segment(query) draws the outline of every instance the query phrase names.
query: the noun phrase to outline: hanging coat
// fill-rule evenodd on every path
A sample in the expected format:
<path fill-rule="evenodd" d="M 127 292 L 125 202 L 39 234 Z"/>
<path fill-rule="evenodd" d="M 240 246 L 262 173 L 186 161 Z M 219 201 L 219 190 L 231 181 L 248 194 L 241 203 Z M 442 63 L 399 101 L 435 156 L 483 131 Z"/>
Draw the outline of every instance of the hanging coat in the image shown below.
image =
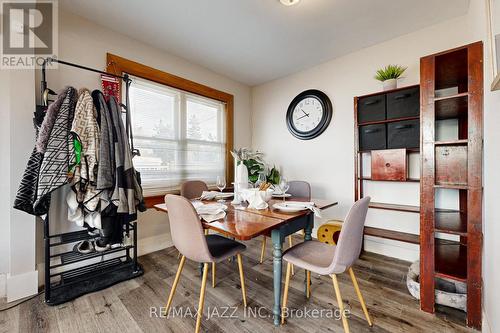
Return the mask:
<path fill-rule="evenodd" d="M 95 107 L 90 92 L 86 89 L 81 89 L 75 109 L 75 113 L 71 128 L 71 133 L 76 137 L 81 147 L 81 156 L 80 163 L 76 164 L 74 175 L 71 184 L 76 194 L 77 201 L 83 204 L 87 211 L 95 211 L 99 202 L 99 195 L 100 191 L 96 188 L 98 168 L 98 160 L 100 136 Z"/>
<path fill-rule="evenodd" d="M 111 116 L 103 94 L 100 90 L 95 90 L 92 92 L 92 96 L 100 121 L 100 131 L 99 154 L 98 158 L 99 160 L 99 166 L 97 176 L 97 189 L 103 190 L 106 189 L 113 189 L 115 182 L 115 156 L 114 145 L 115 139 L 113 135 L 113 124 Z"/>
<path fill-rule="evenodd" d="M 47 202 L 50 198 L 51 192 L 68 183 L 68 178 L 73 177 L 68 172 L 74 167 L 75 161 L 75 157 L 73 141 L 73 137 L 70 131 L 74 115 L 74 111 L 77 98 L 77 93 L 75 89 L 70 87 L 62 103 L 58 113 L 53 127 L 49 135 L 39 174 L 36 199 L 34 205 L 35 212 L 43 207 L 48 207 Z"/>
<path fill-rule="evenodd" d="M 116 134 L 115 149 L 116 178 L 115 185 L 111 198 L 112 203 L 117 207 L 117 213 L 129 214 L 136 218 L 137 211 L 137 207 L 143 200 L 142 189 L 138 182 L 137 175 L 132 163 L 132 155 L 128 138 L 122 118 L 121 107 L 116 98 L 117 97 L 111 96 L 108 102 L 108 106 L 113 123 L 114 133 Z"/>
<path fill-rule="evenodd" d="M 40 169 L 50 133 L 55 123 L 56 118 L 60 108 L 69 91 L 68 87 L 62 90 L 57 96 L 56 100 L 48 107 L 43 118 L 34 118 L 35 134 L 36 141 L 35 146 L 30 156 L 18 190 L 16 196 L 14 203 L 14 208 L 24 211 L 29 214 L 36 215 L 47 214 L 50 202 L 50 198 L 45 199 L 44 205 L 39 205 L 37 211 L 34 210 L 34 203 L 36 199 L 38 182 Z"/>

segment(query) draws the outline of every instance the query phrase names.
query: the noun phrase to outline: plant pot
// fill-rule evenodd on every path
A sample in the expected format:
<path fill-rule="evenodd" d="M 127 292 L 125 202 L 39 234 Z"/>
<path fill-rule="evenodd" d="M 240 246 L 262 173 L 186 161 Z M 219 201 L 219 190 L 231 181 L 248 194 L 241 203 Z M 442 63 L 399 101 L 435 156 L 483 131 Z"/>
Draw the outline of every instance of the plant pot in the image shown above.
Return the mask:
<path fill-rule="evenodd" d="M 389 79 L 382 82 L 383 84 L 383 90 L 385 91 L 395 89 L 397 88 L 397 79 Z"/>

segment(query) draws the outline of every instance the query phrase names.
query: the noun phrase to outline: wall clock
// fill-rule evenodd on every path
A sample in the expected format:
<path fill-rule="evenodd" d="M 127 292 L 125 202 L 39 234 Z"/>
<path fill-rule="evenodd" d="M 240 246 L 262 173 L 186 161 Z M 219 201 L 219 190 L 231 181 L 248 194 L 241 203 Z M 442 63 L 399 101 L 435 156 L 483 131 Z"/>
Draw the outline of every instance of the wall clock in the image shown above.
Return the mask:
<path fill-rule="evenodd" d="M 315 138 L 325 131 L 331 120 L 333 111 L 332 110 L 332 103 L 326 94 L 318 90 L 311 89 L 301 93 L 293 99 L 288 108 L 286 119 L 287 126 L 292 135 L 303 140 L 309 140 Z"/>

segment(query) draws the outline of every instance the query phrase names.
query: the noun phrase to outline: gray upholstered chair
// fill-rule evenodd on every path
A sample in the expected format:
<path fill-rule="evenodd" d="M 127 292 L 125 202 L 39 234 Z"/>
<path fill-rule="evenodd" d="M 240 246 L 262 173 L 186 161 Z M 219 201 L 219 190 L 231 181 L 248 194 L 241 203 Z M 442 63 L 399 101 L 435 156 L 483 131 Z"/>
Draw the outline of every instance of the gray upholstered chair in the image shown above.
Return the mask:
<path fill-rule="evenodd" d="M 243 300 L 243 303 L 246 308 L 246 293 L 242 263 L 241 252 L 245 250 L 246 246 L 238 242 L 219 235 L 205 235 L 197 213 L 189 200 L 183 197 L 174 195 L 166 195 L 165 202 L 167 206 L 173 243 L 182 255 L 178 269 L 168 299 L 165 312 L 167 313 L 172 303 L 173 298 L 186 258 L 203 264 L 203 272 L 196 326 L 196 332 L 199 332 L 203 310 L 209 263 L 213 263 L 220 262 L 233 256 L 237 256 Z"/>
<path fill-rule="evenodd" d="M 307 200 L 311 200 L 311 187 L 309 183 L 305 181 L 289 181 L 289 188 L 287 192 L 289 194 L 294 198 L 301 198 Z M 264 235 L 262 241 L 261 252 L 260 263 L 263 263 L 266 247 L 266 237 L 268 237 L 271 235 Z M 292 235 L 289 235 L 288 239 L 290 248 L 293 246 Z M 292 265 L 292 275 L 294 275 L 294 269 Z"/>
<path fill-rule="evenodd" d="M 208 191 L 208 187 L 206 183 L 202 181 L 198 180 L 190 180 L 192 181 L 187 181 L 182 184 L 181 187 L 180 191 L 180 195 L 188 199 L 192 199 L 199 198 L 201 195 L 203 191 Z"/>
<path fill-rule="evenodd" d="M 330 275 L 332 279 L 335 293 L 341 314 L 345 332 L 349 333 L 349 328 L 347 320 L 344 313 L 344 309 L 337 278 L 337 273 L 338 275 L 348 270 L 364 313 L 369 325 L 373 326 L 358 285 L 352 266 L 359 257 L 361 251 L 362 245 L 364 225 L 370 200 L 370 197 L 366 197 L 355 202 L 348 214 L 344 223 L 336 246 L 327 244 L 314 240 L 301 243 L 287 250 L 283 255 L 283 260 L 287 262 L 287 269 L 283 301 L 283 314 L 287 305 L 288 291 L 291 273 L 291 264 L 304 269 L 307 271 L 307 280 L 310 281 L 310 271 L 320 275 Z M 284 322 L 284 314 L 282 316 L 282 325 Z M 307 293 L 309 296 L 310 292 L 308 289 Z M 307 282 L 307 288 L 310 288 Z"/>

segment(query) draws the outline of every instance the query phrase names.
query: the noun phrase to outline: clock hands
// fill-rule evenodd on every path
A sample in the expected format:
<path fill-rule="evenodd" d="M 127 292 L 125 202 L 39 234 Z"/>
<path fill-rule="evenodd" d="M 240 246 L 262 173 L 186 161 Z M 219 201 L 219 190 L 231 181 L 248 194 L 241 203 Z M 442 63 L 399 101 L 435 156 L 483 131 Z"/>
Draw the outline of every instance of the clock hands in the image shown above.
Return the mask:
<path fill-rule="evenodd" d="M 309 117 L 309 114 L 306 113 L 305 115 L 298 118 L 295 120 L 299 120 L 305 117 Z"/>
<path fill-rule="evenodd" d="M 304 111 L 304 110 L 300 108 L 301 111 L 308 117 L 309 117 L 309 114 Z M 300 119 L 300 118 L 299 117 L 299 119 Z"/>

